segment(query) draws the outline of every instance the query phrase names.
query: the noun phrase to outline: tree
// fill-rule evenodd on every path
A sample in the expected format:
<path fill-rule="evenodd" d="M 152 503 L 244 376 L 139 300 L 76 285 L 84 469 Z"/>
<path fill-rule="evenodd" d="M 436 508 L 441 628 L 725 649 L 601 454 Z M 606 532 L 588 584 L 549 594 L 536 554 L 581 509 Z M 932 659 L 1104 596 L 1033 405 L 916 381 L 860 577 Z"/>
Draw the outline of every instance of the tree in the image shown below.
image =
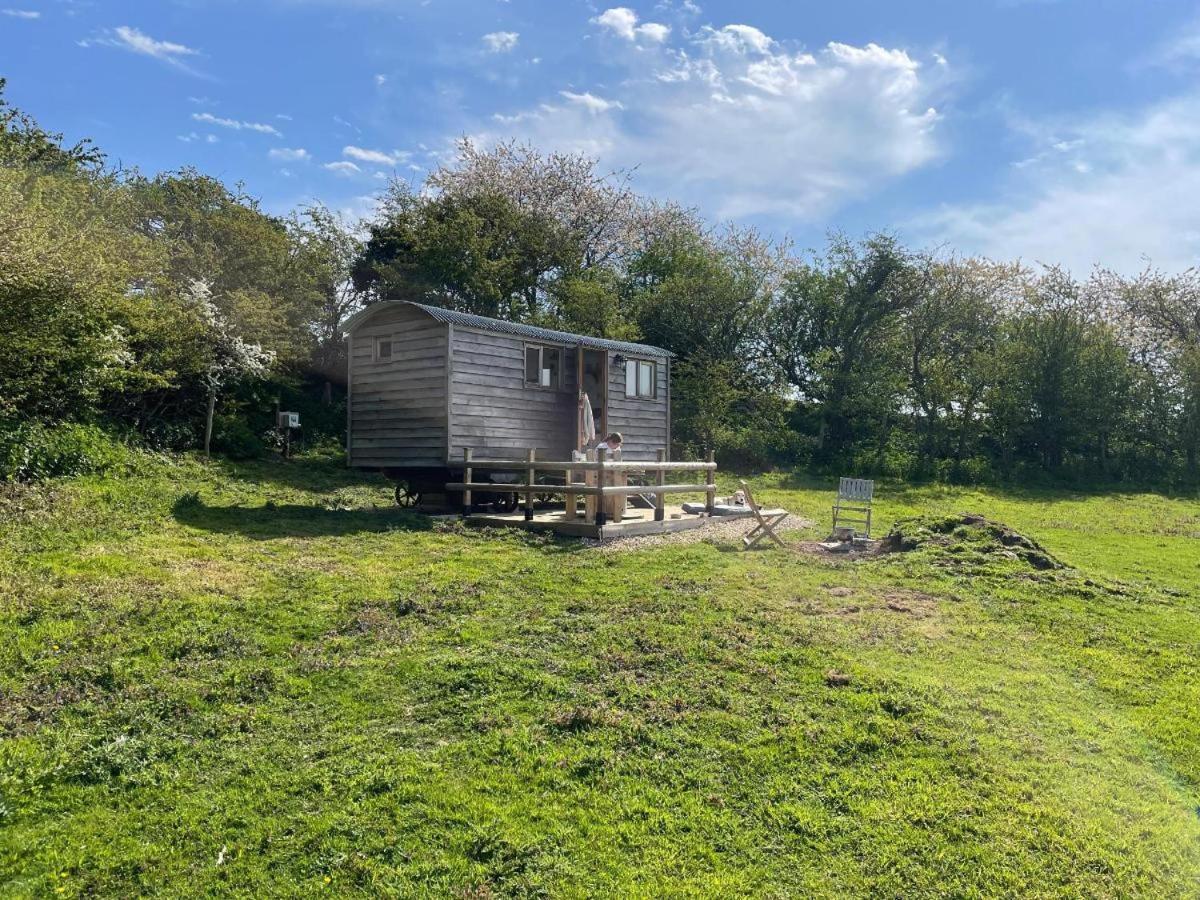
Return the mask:
<path fill-rule="evenodd" d="M 207 326 L 206 340 L 208 353 L 203 375 L 208 397 L 204 434 L 204 452 L 207 457 L 210 452 L 214 412 L 219 390 L 240 379 L 264 376 L 275 355 L 258 345 L 244 340 L 238 335 L 235 328 L 222 314 L 212 299 L 211 289 L 206 282 L 197 281 L 190 284 L 185 303 L 196 312 L 198 319 Z"/>
<path fill-rule="evenodd" d="M 588 330 L 600 323 L 607 334 L 628 334 L 628 318 L 622 308 L 623 295 L 612 288 L 643 249 L 689 219 L 689 214 L 673 205 L 645 202 L 631 190 L 629 172 L 601 173 L 595 160 L 579 154 L 543 154 L 526 146 L 506 142 L 486 151 L 464 140 L 455 163 L 437 169 L 419 190 L 404 182 L 393 182 L 354 274 L 355 285 L 371 299 L 414 299 L 480 314 L 545 325 Z"/>
<path fill-rule="evenodd" d="M 1097 293 L 1082 287 L 1059 267 L 1049 267 L 1038 276 L 1025 278 L 1019 307 L 1005 324 L 1000 362 L 1003 371 L 991 388 L 988 401 L 995 439 L 1000 442 L 1006 461 L 1018 453 L 1033 457 L 1048 471 L 1061 469 L 1068 454 L 1091 454 L 1102 469 L 1107 468 L 1109 449 L 1124 417 L 1130 378 L 1127 354 L 1104 316 L 1104 308 Z"/>
<path fill-rule="evenodd" d="M 751 369 L 760 349 L 763 321 L 786 264 L 786 248 L 771 243 L 751 229 L 730 228 L 715 234 L 700 231 L 689 224 L 654 241 L 631 261 L 627 275 L 630 312 L 647 342 L 684 356 L 700 354 L 711 359 L 730 360 Z"/>
<path fill-rule="evenodd" d="M 294 214 L 288 221 L 289 237 L 297 273 L 298 290 L 294 300 L 306 307 L 316 340 L 312 365 L 325 381 L 325 402 L 330 402 L 331 382 L 344 380 L 346 361 L 343 325 L 347 318 L 361 306 L 361 295 L 352 282 L 352 270 L 363 250 L 364 243 L 351 225 L 322 205 L 314 205 Z"/>
<path fill-rule="evenodd" d="M 974 438 L 983 396 L 989 384 L 1002 317 L 1018 282 L 1019 268 L 979 260 L 954 258 L 942 262 L 928 261 L 929 289 L 919 293 L 912 308 L 902 317 L 908 361 L 909 399 L 918 436 L 922 467 L 927 472 L 937 458 L 951 458 L 960 467 Z"/>
<path fill-rule="evenodd" d="M 414 193 L 408 186 L 398 182 L 391 187 L 382 221 L 372 226 L 367 244 L 353 271 L 354 286 L 373 300 L 406 299 L 443 305 L 466 312 L 521 321 L 541 322 L 552 314 L 543 303 L 546 273 L 561 267 L 554 260 L 556 238 L 548 222 L 521 212 L 508 199 L 494 194 L 465 197 L 430 197 Z"/>
<path fill-rule="evenodd" d="M 801 400 L 817 406 L 819 419 L 818 450 L 825 459 L 832 459 L 848 448 L 853 439 L 886 432 L 889 419 L 896 414 L 900 392 L 905 388 L 903 349 L 898 339 L 903 314 L 914 307 L 927 286 L 928 268 L 888 235 L 874 235 L 857 244 L 842 235 L 833 235 L 824 256 L 789 271 L 767 317 L 766 352 Z"/>
<path fill-rule="evenodd" d="M 51 419 L 82 417 L 94 411 L 105 391 L 121 388 L 130 368 L 125 314 L 129 295 L 152 264 L 146 243 L 120 222 L 122 194 L 110 178 L 79 178 L 71 174 L 29 175 L 21 170 L 0 169 L 0 320 L 7 324 L 0 334 L 0 416 Z"/>
<path fill-rule="evenodd" d="M 62 133 L 47 132 L 29 115 L 10 105 L 4 97 L 7 80 L 0 77 L 0 167 L 21 170 L 31 175 L 98 173 L 103 166 L 105 157 L 90 139 L 84 139 L 71 146 L 64 146 Z"/>
<path fill-rule="evenodd" d="M 223 316 L 233 323 L 240 333 L 272 350 L 286 367 L 299 368 L 306 364 L 316 344 L 310 321 L 312 311 L 297 254 L 292 252 L 287 221 L 263 214 L 257 201 L 239 187 L 232 190 L 216 179 L 188 168 L 149 179 L 135 175 L 129 179 L 129 188 L 135 199 L 137 228 L 167 253 L 166 278 L 181 290 L 198 281 L 208 284 Z"/>
<path fill-rule="evenodd" d="M 1181 449 L 1189 474 L 1200 474 L 1200 270 L 1194 268 L 1173 276 L 1149 268 L 1135 278 L 1125 278 L 1111 271 L 1099 271 L 1095 278 L 1096 289 L 1105 299 L 1112 317 L 1124 331 L 1124 339 L 1145 374 L 1141 384 L 1159 386 L 1165 393 L 1165 405 L 1170 423 L 1164 430 L 1173 445 Z"/>

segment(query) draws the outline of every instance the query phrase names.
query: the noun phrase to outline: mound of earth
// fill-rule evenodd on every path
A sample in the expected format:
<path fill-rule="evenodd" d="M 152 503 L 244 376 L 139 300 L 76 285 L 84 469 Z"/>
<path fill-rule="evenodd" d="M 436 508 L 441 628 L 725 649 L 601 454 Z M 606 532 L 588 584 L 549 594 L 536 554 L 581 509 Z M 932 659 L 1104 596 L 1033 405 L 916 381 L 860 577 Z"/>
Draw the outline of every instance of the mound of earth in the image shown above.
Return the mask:
<path fill-rule="evenodd" d="M 977 554 L 1021 560 L 1037 570 L 1064 569 L 1064 565 L 1036 541 L 1000 523 L 994 522 L 980 515 L 960 515 L 944 517 L 919 517 L 898 521 L 880 543 L 879 553 L 910 552 L 926 546 L 939 546 L 955 551 L 972 551 Z"/>

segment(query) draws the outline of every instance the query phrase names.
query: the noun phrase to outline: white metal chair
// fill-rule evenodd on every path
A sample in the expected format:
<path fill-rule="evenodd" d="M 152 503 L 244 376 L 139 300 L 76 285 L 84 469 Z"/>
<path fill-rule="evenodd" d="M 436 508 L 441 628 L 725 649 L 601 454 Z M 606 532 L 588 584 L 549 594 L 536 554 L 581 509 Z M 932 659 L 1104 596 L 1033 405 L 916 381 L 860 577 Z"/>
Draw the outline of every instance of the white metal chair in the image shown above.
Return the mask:
<path fill-rule="evenodd" d="M 873 480 L 842 477 L 839 481 L 837 498 L 833 508 L 833 525 L 835 534 L 840 527 L 863 525 L 865 530 L 862 532 L 869 540 L 871 531 L 872 508 L 874 484 Z"/>

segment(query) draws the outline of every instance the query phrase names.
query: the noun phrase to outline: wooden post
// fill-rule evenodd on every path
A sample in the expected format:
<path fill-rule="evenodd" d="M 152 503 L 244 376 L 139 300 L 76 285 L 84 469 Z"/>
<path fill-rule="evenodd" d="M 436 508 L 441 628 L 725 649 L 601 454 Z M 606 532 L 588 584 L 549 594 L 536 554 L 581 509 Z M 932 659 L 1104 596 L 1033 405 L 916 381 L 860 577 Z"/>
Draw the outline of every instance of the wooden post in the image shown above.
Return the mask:
<path fill-rule="evenodd" d="M 471 466 L 472 454 L 472 448 L 464 448 L 464 483 L 469 484 L 473 482 L 473 471 Z M 465 516 L 470 514 L 472 503 L 472 493 L 469 488 L 463 491 L 463 515 Z"/>
<path fill-rule="evenodd" d="M 658 449 L 656 453 L 657 462 L 661 465 L 657 472 L 656 484 L 660 487 L 666 483 L 666 469 L 661 467 L 665 463 L 666 455 L 666 449 Z M 655 505 L 654 520 L 660 522 L 665 520 L 665 495 L 662 491 L 655 494 Z"/>
<path fill-rule="evenodd" d="M 715 504 L 715 484 L 716 478 L 715 467 L 711 467 L 706 470 L 706 511 L 709 516 L 713 515 Z M 707 454 L 707 462 L 711 464 L 715 464 L 715 455 L 714 451 L 710 449 Z"/>
<path fill-rule="evenodd" d="M 527 453 L 527 459 L 530 464 L 527 470 L 527 484 L 529 488 L 526 493 L 524 517 L 525 521 L 532 521 L 534 517 L 533 507 L 534 501 L 534 497 L 533 486 L 535 481 L 536 473 L 535 469 L 532 465 L 536 456 L 536 449 L 529 449 Z"/>
<path fill-rule="evenodd" d="M 601 492 L 596 497 L 596 502 L 595 524 L 599 527 L 603 527 L 606 523 L 606 510 L 605 506 L 606 500 L 602 492 L 603 487 L 607 484 L 607 475 L 605 465 L 607 454 L 606 448 L 601 447 L 596 449 L 597 461 L 599 468 L 597 472 L 597 485 L 601 488 Z"/>
<path fill-rule="evenodd" d="M 569 520 L 576 518 L 576 495 L 568 490 L 565 496 L 565 518 Z M 565 471 L 565 483 L 569 489 L 573 482 L 573 472 L 570 468 Z"/>

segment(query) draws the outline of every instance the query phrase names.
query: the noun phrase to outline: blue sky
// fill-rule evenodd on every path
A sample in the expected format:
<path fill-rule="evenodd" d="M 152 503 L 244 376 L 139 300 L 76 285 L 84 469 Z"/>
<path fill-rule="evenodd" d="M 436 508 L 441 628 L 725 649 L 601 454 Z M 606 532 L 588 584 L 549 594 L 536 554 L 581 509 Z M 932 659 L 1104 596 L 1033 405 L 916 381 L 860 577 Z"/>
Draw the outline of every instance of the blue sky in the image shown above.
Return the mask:
<path fill-rule="evenodd" d="M 665 0 L 620 6 L 571 0 L 363 0 L 0 0 L 0 74 L 9 78 L 9 98 L 51 128 L 95 139 L 114 161 L 150 172 L 189 165 L 244 186 L 274 212 L 317 200 L 350 214 L 366 214 L 389 177 L 415 178 L 448 157 L 460 135 L 487 142 L 513 137 L 550 149 L 583 150 L 612 167 L 637 167 L 635 183 L 641 191 L 697 205 L 708 217 L 754 224 L 805 247 L 818 245 L 827 229 L 895 231 L 914 243 L 1030 261 L 1063 262 L 1082 274 L 1096 261 L 1134 271 L 1148 258 L 1163 268 L 1180 269 L 1200 262 L 1200 4 L 1170 0 L 840 0 L 836 2 Z"/>

